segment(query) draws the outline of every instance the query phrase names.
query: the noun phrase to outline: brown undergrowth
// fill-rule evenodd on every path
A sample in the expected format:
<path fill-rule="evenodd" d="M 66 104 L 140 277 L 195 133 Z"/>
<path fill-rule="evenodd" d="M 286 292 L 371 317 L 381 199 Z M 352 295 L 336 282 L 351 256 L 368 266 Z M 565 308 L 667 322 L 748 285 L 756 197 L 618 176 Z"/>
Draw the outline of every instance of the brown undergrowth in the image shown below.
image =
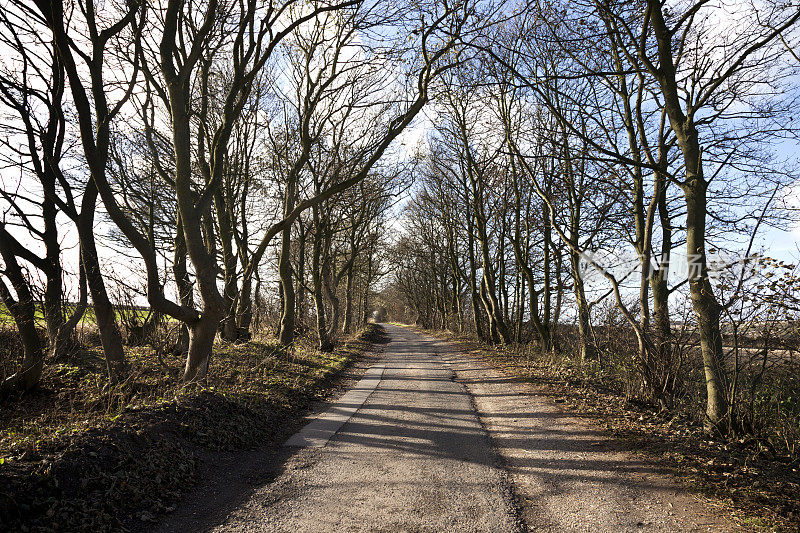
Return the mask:
<path fill-rule="evenodd" d="M 751 438 L 724 441 L 710 439 L 693 417 L 685 413 L 663 410 L 652 404 L 630 400 L 616 388 L 613 382 L 588 373 L 569 357 L 540 358 L 518 353 L 499 347 L 490 347 L 470 337 L 437 331 L 424 332 L 446 339 L 464 353 L 482 360 L 507 374 L 540 386 L 542 393 L 581 417 L 586 418 L 606 429 L 611 435 L 626 440 L 633 451 L 644 453 L 668 467 L 689 490 L 699 491 L 715 500 L 743 526 L 759 530 L 784 531 L 800 531 L 800 465 L 796 458 L 777 453 L 762 441 Z"/>
<path fill-rule="evenodd" d="M 130 349 L 132 372 L 125 382 L 108 391 L 99 352 L 87 351 L 66 363 L 47 366 L 40 389 L 23 397 L 6 399 L 0 406 L 0 531 L 118 531 L 129 515 L 146 521 L 161 512 L 173 510 L 181 494 L 198 476 L 198 451 L 248 449 L 270 442 L 284 424 L 303 415 L 312 401 L 325 396 L 335 384 L 334 378 L 385 335 L 381 327 L 369 324 L 364 331 L 328 355 L 317 351 L 304 339 L 289 351 L 269 341 L 216 346 L 207 385 L 191 389 L 179 387 L 180 359 L 161 361 L 146 349 Z"/>

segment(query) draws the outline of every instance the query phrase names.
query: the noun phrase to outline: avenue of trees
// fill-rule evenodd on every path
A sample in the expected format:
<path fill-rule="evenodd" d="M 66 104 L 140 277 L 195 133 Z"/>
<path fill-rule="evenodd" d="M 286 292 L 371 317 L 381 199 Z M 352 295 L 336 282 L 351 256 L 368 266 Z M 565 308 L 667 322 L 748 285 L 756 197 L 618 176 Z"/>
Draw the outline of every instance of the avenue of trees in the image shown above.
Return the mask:
<path fill-rule="evenodd" d="M 0 394 L 37 388 L 44 365 L 74 353 L 77 327 L 92 315 L 112 387 L 130 372 L 125 343 L 154 342 L 156 329 L 168 330 L 166 351 L 184 357 L 183 383 L 201 382 L 211 370 L 214 342 L 243 343 L 265 330 L 286 347 L 308 334 L 324 352 L 362 325 L 375 305 L 387 306 L 390 318 L 472 334 L 489 343 L 533 347 L 541 354 L 572 353 L 586 367 L 616 368 L 631 393 L 670 407 L 689 396 L 699 405 L 708 431 L 732 435 L 753 427 L 766 373 L 796 356 L 798 295 L 794 266 L 771 258 L 758 239 L 771 228 L 791 227 L 795 201 L 800 9 L 795 1 L 762 0 L 727 4 L 702 0 L 545 0 L 534 2 L 298 0 L 1 0 L 0 5 L 0 127 L 0 206 L 0 292 L 4 313 L 14 325 L 22 351 L 1 362 Z M 402 211 L 403 232 L 394 240 L 390 231 L 401 191 L 413 191 Z M 103 249 L 125 259 L 126 271 L 110 270 Z M 409 142 L 428 123 L 424 147 Z"/>
<path fill-rule="evenodd" d="M 796 266 L 771 258 L 759 241 L 771 227 L 791 228 L 796 210 L 798 63 L 800 6 L 791 2 L 622 2 L 553 0 L 527 4 L 468 44 L 468 58 L 445 75 L 431 111 L 435 123 L 417 173 L 420 184 L 405 210 L 406 232 L 393 248 L 393 292 L 403 299 L 393 312 L 423 326 L 471 333 L 492 344 L 528 344 L 541 354 L 574 353 L 580 363 L 625 381 L 628 393 L 671 407 L 690 398 L 709 432 L 736 435 L 782 418 L 787 444 L 797 437 L 798 288 Z"/>
<path fill-rule="evenodd" d="M 380 245 L 391 199 L 406 176 L 397 140 L 430 99 L 430 86 L 459 60 L 459 39 L 473 15 L 469 3 L 399 3 L 392 6 L 356 1 L 165 0 L 160 2 L 74 0 L 62 2 L 4 1 L 0 13 L 0 35 L 4 57 L 0 81 L 3 153 L 0 296 L 17 329 L 23 354 L 4 363 L 3 390 L 30 390 L 38 384 L 45 362 L 70 355 L 77 326 L 91 309 L 105 357 L 110 385 L 124 378 L 129 369 L 123 342 L 160 323 L 177 326 L 170 351 L 185 354 L 184 382 L 201 381 L 207 373 L 215 339 L 234 343 L 249 339 L 271 299 L 281 302 L 277 338 L 288 347 L 299 333 L 314 330 L 321 350 L 332 350 L 337 338 L 362 324 L 370 307 L 370 287 L 381 272 Z M 112 276 L 101 257 L 100 246 L 113 246 L 126 260 L 129 270 Z M 119 316 L 147 303 L 147 318 L 123 329 Z M 65 257 L 74 252 L 64 235 L 76 233 L 80 258 L 71 271 Z M 122 286 L 129 308 L 115 310 L 112 299 Z"/>

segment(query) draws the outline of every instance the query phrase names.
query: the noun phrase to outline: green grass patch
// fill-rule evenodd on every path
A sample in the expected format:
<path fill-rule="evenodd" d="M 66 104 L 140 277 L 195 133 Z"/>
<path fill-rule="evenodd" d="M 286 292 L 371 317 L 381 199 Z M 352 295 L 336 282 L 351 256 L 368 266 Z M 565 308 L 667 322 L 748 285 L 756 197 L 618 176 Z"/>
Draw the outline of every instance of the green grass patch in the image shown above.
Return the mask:
<path fill-rule="evenodd" d="M 142 322 L 146 319 L 149 313 L 148 309 L 135 307 L 137 308 L 116 308 L 115 313 L 117 320 L 134 316 Z M 87 305 L 83 316 L 78 325 L 79 329 L 82 325 L 87 326 L 92 326 L 96 325 L 96 318 L 93 305 Z M 0 327 L 15 327 L 14 319 L 5 305 L 0 302 Z M 44 328 L 44 318 L 43 307 L 37 304 L 35 312 L 35 319 L 39 327 Z M 68 315 L 74 312 L 75 304 L 67 304 L 64 311 Z"/>

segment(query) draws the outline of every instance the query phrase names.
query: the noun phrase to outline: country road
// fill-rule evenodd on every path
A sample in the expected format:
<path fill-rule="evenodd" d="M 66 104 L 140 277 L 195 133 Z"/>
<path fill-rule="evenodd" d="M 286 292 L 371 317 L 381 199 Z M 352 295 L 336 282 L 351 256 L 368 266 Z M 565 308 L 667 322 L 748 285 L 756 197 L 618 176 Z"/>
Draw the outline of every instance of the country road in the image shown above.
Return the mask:
<path fill-rule="evenodd" d="M 385 326 L 392 340 L 359 384 L 287 442 L 293 452 L 277 478 L 257 488 L 222 520 L 204 529 L 215 531 L 315 532 L 372 531 L 397 532 L 612 531 L 731 531 L 735 528 L 696 497 L 681 490 L 654 465 L 626 451 L 595 428 L 562 412 L 528 385 L 516 382 L 480 362 L 454 353 L 446 343 L 405 328 Z"/>

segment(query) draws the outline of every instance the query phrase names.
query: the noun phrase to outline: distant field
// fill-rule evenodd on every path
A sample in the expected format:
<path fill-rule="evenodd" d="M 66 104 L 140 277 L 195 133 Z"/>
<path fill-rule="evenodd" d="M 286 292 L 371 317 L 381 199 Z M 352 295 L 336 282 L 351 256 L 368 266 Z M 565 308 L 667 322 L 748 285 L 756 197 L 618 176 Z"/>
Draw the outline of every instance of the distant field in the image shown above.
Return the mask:
<path fill-rule="evenodd" d="M 117 308 L 115 311 L 118 319 L 122 317 L 127 317 L 134 313 L 138 315 L 140 319 L 144 320 L 148 316 L 149 308 L 143 307 L 134 307 L 132 308 Z M 14 320 L 6 306 L 0 303 L 0 327 L 9 327 L 14 325 Z M 88 305 L 81 321 L 79 323 L 77 327 L 97 324 L 93 306 Z M 44 327 L 44 320 L 43 311 L 41 306 L 37 306 L 35 317 L 39 326 Z M 71 313 L 75 309 L 75 304 L 68 304 L 68 312 Z"/>

